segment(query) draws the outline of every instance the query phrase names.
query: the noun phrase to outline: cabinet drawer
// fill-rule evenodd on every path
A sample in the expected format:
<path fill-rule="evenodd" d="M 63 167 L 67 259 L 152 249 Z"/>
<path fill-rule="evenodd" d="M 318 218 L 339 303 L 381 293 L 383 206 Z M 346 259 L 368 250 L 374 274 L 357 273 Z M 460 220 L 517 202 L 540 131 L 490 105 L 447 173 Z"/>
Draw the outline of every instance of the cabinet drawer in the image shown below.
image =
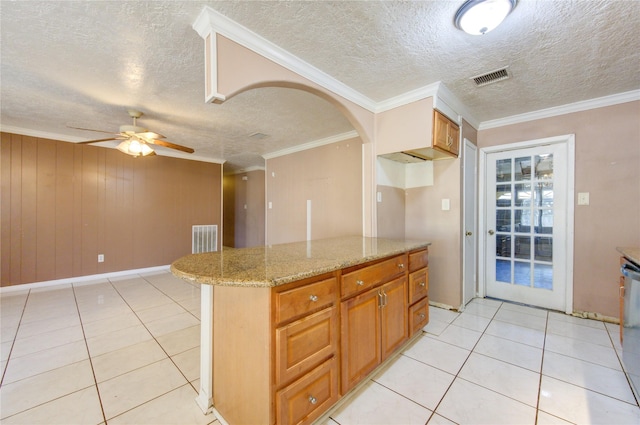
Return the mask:
<path fill-rule="evenodd" d="M 412 304 L 418 301 L 422 298 L 428 295 L 428 268 L 424 268 L 409 274 L 409 304 Z"/>
<path fill-rule="evenodd" d="M 428 297 L 410 307 L 409 312 L 409 319 L 410 335 L 413 335 L 421 329 L 428 324 L 429 318 L 429 312 Z"/>
<path fill-rule="evenodd" d="M 321 415 L 338 400 L 338 371 L 336 358 L 333 357 L 298 380 L 276 394 L 276 423 L 283 425 L 311 423 Z"/>
<path fill-rule="evenodd" d="M 412 272 L 417 270 L 428 266 L 428 249 L 420 251 L 409 254 L 409 271 Z"/>
<path fill-rule="evenodd" d="M 297 317 L 303 316 L 309 312 L 334 303 L 337 299 L 337 279 L 334 277 L 323 280 L 280 292 L 275 294 L 275 322 L 278 324 Z"/>
<path fill-rule="evenodd" d="M 297 378 L 337 352 L 339 326 L 338 319 L 338 307 L 335 305 L 277 329 L 275 335 L 275 364 L 276 386 L 278 387 Z"/>
<path fill-rule="evenodd" d="M 407 254 L 395 257 L 370 266 L 365 267 L 342 275 L 341 288 L 342 296 L 345 297 L 358 293 L 382 283 L 388 281 L 404 272 L 408 261 Z"/>

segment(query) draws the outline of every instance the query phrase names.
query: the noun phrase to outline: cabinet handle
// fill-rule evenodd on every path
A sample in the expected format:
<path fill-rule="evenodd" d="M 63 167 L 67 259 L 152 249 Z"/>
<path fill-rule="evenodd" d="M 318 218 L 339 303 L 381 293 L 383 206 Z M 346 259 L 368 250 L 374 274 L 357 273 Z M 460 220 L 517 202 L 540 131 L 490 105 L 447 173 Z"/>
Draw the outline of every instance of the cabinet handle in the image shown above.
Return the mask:
<path fill-rule="evenodd" d="M 381 290 L 379 290 L 378 295 L 378 306 L 379 308 L 383 308 L 384 306 L 383 296 Z"/>
<path fill-rule="evenodd" d="M 317 404 L 317 399 L 314 397 L 310 395 L 308 399 L 310 403 L 314 405 Z"/>
<path fill-rule="evenodd" d="M 364 284 L 365 283 L 361 280 L 357 280 L 356 283 L 357 286 L 363 286 Z"/>
<path fill-rule="evenodd" d="M 426 287 L 426 282 L 420 282 L 419 286 L 424 287 Z"/>
<path fill-rule="evenodd" d="M 625 288 L 624 286 L 620 286 L 619 289 L 619 296 L 620 298 L 624 298 L 625 294 Z"/>
<path fill-rule="evenodd" d="M 387 294 L 385 293 L 383 289 L 381 289 L 382 303 L 382 307 L 386 307 L 388 302 Z"/>
<path fill-rule="evenodd" d="M 310 301 L 315 302 L 319 299 L 318 298 L 316 295 L 312 295 L 309 297 Z"/>

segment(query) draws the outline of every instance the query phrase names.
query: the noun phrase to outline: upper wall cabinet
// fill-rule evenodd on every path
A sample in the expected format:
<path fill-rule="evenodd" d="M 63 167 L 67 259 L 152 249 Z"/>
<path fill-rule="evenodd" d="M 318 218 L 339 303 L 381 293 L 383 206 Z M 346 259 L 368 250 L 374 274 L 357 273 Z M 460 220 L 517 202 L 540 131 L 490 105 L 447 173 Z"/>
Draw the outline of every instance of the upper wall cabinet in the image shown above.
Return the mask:
<path fill-rule="evenodd" d="M 458 157 L 460 128 L 456 123 L 434 108 L 433 96 L 377 114 L 376 123 L 376 154 L 392 160 L 404 162 L 413 162 L 417 160 L 427 160 L 453 158 Z"/>
<path fill-rule="evenodd" d="M 459 140 L 460 130 L 458 125 L 437 110 L 434 110 L 433 124 L 433 147 L 452 156 L 457 157 L 459 153 Z"/>

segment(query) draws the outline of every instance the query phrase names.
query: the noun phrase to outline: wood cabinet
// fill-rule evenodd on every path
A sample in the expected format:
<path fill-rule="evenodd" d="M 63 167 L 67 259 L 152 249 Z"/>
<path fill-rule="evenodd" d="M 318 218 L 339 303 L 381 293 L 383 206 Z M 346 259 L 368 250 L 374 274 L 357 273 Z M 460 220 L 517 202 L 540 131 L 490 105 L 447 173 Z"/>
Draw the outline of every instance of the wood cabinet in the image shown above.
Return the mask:
<path fill-rule="evenodd" d="M 420 250 L 409 255 L 409 316 L 409 335 L 413 335 L 425 326 L 429 322 L 428 295 L 429 282 L 428 267 L 428 249 Z"/>
<path fill-rule="evenodd" d="M 339 399 L 338 377 L 339 371 L 337 362 L 339 323 L 337 278 L 335 275 L 328 278 L 316 281 L 306 282 L 301 286 L 295 284 L 274 289 L 275 343 L 275 361 L 276 423 L 284 425 L 312 422 Z"/>
<path fill-rule="evenodd" d="M 433 120 L 434 125 L 433 132 L 433 146 L 434 148 L 451 155 L 457 157 L 459 153 L 459 141 L 460 133 L 459 126 L 437 110 L 433 110 L 433 115 L 434 113 Z"/>
<path fill-rule="evenodd" d="M 407 299 L 407 279 L 408 255 L 401 255 L 370 266 L 354 270 L 346 270 L 342 276 L 343 300 L 341 304 L 341 389 L 343 394 L 351 389 L 409 338 Z M 367 291 L 355 296 L 354 283 L 358 287 L 362 287 Z"/>
<path fill-rule="evenodd" d="M 215 408 L 229 424 L 309 424 L 320 417 L 350 390 L 407 342 L 411 335 L 419 331 L 428 321 L 428 259 L 426 249 L 374 260 L 367 263 L 273 287 L 214 286 L 213 308 L 213 400 Z"/>

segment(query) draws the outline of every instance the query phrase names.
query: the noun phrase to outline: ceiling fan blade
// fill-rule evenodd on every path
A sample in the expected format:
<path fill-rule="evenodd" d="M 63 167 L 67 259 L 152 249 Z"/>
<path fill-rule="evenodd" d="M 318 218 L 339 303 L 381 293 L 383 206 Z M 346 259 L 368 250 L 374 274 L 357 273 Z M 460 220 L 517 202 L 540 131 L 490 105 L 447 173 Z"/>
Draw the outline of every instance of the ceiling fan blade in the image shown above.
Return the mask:
<path fill-rule="evenodd" d="M 115 137 L 110 137 L 110 138 L 91 140 L 87 141 L 75 142 L 77 144 L 87 144 L 101 142 L 121 139 L 122 138 Z"/>
<path fill-rule="evenodd" d="M 193 153 L 194 151 L 193 149 L 179 145 L 167 141 L 161 140 L 149 140 L 150 143 L 161 146 L 169 148 L 178 150 L 189 153 Z"/>
<path fill-rule="evenodd" d="M 113 134 L 113 132 L 86 128 L 70 126 L 67 125 L 66 127 L 68 128 L 82 130 L 86 131 L 99 132 L 109 134 Z"/>

